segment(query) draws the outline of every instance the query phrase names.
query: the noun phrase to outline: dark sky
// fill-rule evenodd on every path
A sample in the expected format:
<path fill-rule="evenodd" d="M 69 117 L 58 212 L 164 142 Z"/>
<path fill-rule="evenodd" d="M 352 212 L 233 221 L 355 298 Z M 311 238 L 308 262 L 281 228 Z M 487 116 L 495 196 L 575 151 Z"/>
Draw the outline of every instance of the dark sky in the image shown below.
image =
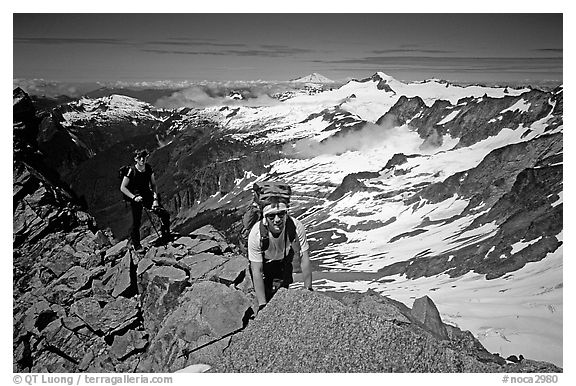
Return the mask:
<path fill-rule="evenodd" d="M 286 80 L 316 72 L 335 80 L 351 77 L 362 78 L 380 70 L 402 81 L 435 78 L 460 81 L 562 80 L 563 36 L 563 14 L 341 14 L 13 14 L 13 78 L 39 78 L 58 81 L 81 81 L 228 80 Z"/>

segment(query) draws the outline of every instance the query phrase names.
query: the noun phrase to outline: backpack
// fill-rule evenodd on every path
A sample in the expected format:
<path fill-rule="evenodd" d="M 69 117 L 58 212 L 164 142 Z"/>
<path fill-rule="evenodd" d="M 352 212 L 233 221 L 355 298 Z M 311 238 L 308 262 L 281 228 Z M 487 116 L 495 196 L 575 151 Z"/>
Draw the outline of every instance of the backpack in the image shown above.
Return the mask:
<path fill-rule="evenodd" d="M 253 186 L 254 200 L 244 214 L 242 220 L 243 226 L 240 237 L 243 245 L 247 250 L 248 237 L 251 230 L 256 223 L 260 221 L 260 246 L 263 256 L 269 245 L 269 241 L 268 230 L 265 224 L 261 221 L 263 217 L 262 212 L 263 203 L 267 198 L 274 197 L 281 197 L 290 200 L 291 192 L 291 187 L 285 183 L 279 182 L 264 182 L 259 184 L 255 183 Z M 285 234 L 290 243 L 294 242 L 297 236 L 295 223 L 290 216 L 286 216 L 286 223 Z"/>
<path fill-rule="evenodd" d="M 118 169 L 118 177 L 120 181 L 121 184 L 123 179 L 123 178 L 128 175 L 128 174 L 132 168 L 132 166 L 124 165 Z M 133 201 L 127 196 L 123 193 L 121 192 L 122 197 L 124 201 L 129 202 Z M 131 182 L 133 181 L 129 181 L 127 186 L 128 190 L 131 190 Z"/>
<path fill-rule="evenodd" d="M 133 174 L 137 173 L 134 166 L 128 166 L 127 165 L 120 167 L 118 170 L 118 176 L 120 180 L 120 184 L 122 182 L 123 178 L 127 176 L 130 171 L 132 171 L 132 175 Z M 132 192 L 132 193 L 136 193 L 132 190 L 136 187 L 133 184 L 133 179 L 130 179 L 127 186 L 128 190 Z M 150 165 L 149 164 L 145 164 L 145 172 L 152 174 L 152 169 Z M 123 193 L 121 193 L 125 202 L 131 202 L 132 200 L 127 196 Z"/>

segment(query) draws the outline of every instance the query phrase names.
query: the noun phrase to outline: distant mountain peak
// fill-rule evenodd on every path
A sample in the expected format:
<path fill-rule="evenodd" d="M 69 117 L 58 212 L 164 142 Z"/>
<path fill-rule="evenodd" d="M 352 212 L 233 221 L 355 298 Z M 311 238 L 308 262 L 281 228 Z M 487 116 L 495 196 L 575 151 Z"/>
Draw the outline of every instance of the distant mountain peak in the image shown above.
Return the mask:
<path fill-rule="evenodd" d="M 334 81 L 320 74 L 316 73 L 312 73 L 312 74 L 302 77 L 289 80 L 292 82 L 313 83 L 334 83 Z"/>
<path fill-rule="evenodd" d="M 374 79 L 382 80 L 387 81 L 396 81 L 396 79 L 389 75 L 383 72 L 379 72 L 381 71 L 377 72 L 371 77 Z"/>

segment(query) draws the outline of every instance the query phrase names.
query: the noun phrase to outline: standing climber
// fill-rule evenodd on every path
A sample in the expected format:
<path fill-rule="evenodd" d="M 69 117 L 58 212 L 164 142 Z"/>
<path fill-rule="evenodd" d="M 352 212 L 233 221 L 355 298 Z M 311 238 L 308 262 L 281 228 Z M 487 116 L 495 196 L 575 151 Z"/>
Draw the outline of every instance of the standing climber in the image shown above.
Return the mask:
<path fill-rule="evenodd" d="M 304 285 L 307 289 L 312 290 L 312 274 L 309 256 L 309 247 L 304 226 L 300 221 L 288 215 L 291 191 L 290 187 L 282 183 L 263 183 L 260 187 L 259 198 L 258 202 L 262 211 L 261 219 L 252 226 L 248 238 L 248 254 L 253 278 L 253 282 L 260 309 L 265 306 L 279 288 L 287 288 L 293 281 L 292 272 L 302 272 Z"/>
<path fill-rule="evenodd" d="M 142 210 L 150 209 L 156 215 L 161 219 L 161 230 L 160 241 L 168 241 L 170 237 L 170 217 L 168 212 L 160 205 L 159 198 L 156 189 L 155 177 L 151 166 L 145 162 L 149 155 L 148 150 L 136 150 L 134 154 L 135 165 L 129 168 L 127 172 L 122 179 L 120 190 L 131 204 L 132 216 L 131 240 L 133 246 L 136 251 L 142 251 L 143 249 L 140 243 L 140 230 Z"/>

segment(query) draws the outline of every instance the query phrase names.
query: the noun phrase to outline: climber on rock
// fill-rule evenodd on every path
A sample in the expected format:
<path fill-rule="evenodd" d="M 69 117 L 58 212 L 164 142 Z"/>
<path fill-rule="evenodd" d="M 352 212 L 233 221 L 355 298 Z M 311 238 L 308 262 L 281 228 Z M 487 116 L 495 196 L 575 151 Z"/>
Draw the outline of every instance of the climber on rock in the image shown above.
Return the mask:
<path fill-rule="evenodd" d="M 312 274 L 309 256 L 309 246 L 304 225 L 298 220 L 288 215 L 291 188 L 287 186 L 278 188 L 273 184 L 263 184 L 260 194 L 259 202 L 262 213 L 261 219 L 252 226 L 248 238 L 248 254 L 253 278 L 253 282 L 260 309 L 264 307 L 280 287 L 287 288 L 293 281 L 292 272 L 302 272 L 304 285 L 306 289 L 312 290 Z"/>
<path fill-rule="evenodd" d="M 142 247 L 140 243 L 140 230 L 142 210 L 149 209 L 161 219 L 160 241 L 168 241 L 170 237 L 170 218 L 169 214 L 160 204 L 159 197 L 156 190 L 156 184 L 154 174 L 150 165 L 145 162 L 149 154 L 146 149 L 135 151 L 134 155 L 135 165 L 129 168 L 121 183 L 120 190 L 129 201 L 131 206 L 132 214 L 131 242 L 136 251 L 143 251 Z"/>

